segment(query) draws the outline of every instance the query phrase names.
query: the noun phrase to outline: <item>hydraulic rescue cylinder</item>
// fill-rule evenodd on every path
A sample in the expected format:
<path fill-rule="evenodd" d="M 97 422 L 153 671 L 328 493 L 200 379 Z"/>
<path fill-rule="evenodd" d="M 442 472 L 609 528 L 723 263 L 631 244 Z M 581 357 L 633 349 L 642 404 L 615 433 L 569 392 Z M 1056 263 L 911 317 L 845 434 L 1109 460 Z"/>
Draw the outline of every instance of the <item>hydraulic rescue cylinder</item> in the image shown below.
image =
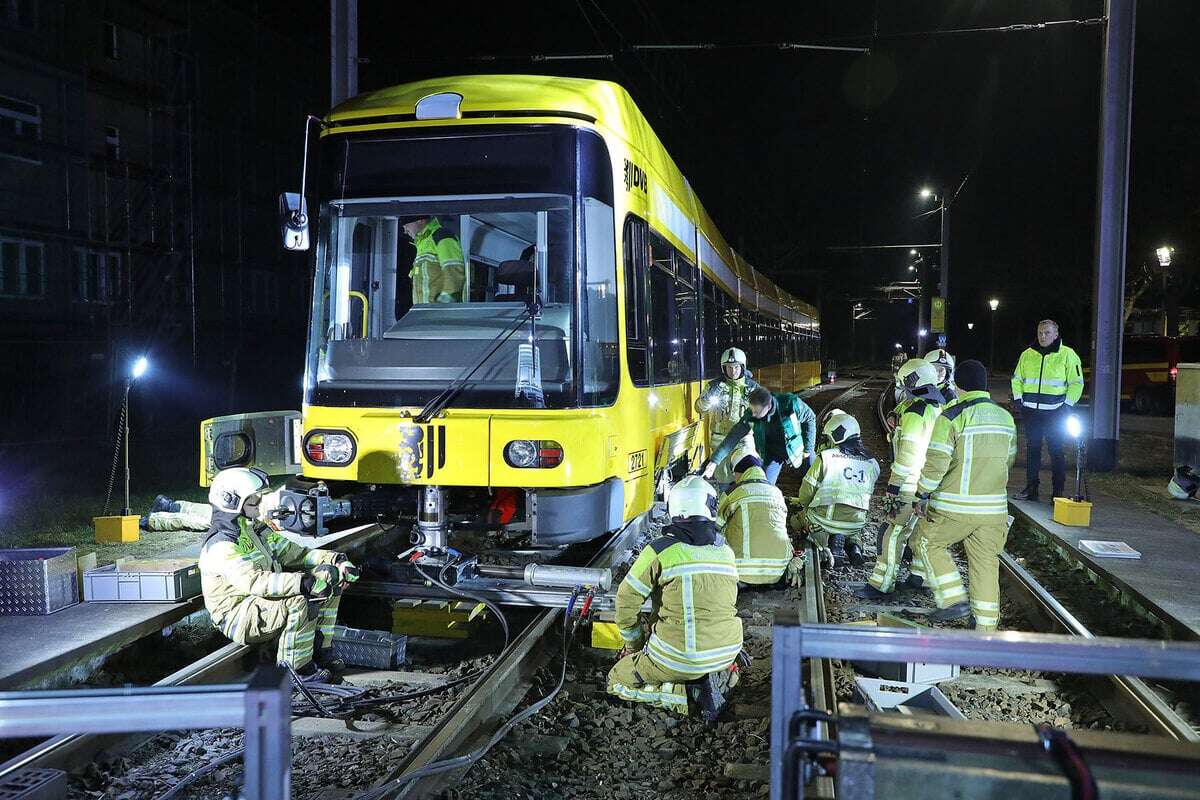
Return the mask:
<path fill-rule="evenodd" d="M 483 577 L 503 579 L 522 580 L 530 586 L 568 588 L 579 586 L 593 587 L 603 591 L 610 590 L 612 579 L 611 571 L 606 569 L 530 564 L 523 568 L 492 565 L 479 565 L 476 570 L 477 574 Z"/>

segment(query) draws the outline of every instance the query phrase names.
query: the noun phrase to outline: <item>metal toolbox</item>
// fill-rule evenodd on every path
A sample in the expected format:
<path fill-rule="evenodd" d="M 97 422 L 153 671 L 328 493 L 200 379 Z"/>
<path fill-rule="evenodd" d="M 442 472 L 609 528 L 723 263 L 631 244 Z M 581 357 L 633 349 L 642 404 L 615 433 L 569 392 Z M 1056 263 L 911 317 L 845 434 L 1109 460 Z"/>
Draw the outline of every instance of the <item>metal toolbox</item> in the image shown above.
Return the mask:
<path fill-rule="evenodd" d="M 196 596 L 202 593 L 199 567 L 193 559 L 130 559 L 118 563 L 87 571 L 84 575 L 84 601 L 89 602 L 179 602 Z"/>
<path fill-rule="evenodd" d="M 333 646 L 334 655 L 350 665 L 389 670 L 394 669 L 405 661 L 407 636 L 378 631 L 357 629 L 336 625 L 333 630 Z"/>
<path fill-rule="evenodd" d="M 17 616 L 46 615 L 78 603 L 79 597 L 76 550 L 72 547 L 52 548 L 0 549 L 0 615 Z"/>
<path fill-rule="evenodd" d="M 66 797 L 68 788 L 67 773 L 59 769 L 24 768 L 0 780 L 0 800 L 59 800 Z"/>
<path fill-rule="evenodd" d="M 854 666 L 864 674 L 888 681 L 915 684 L 933 684 L 958 677 L 960 670 L 959 664 L 935 664 L 919 662 L 906 663 L 855 661 Z M 881 627 L 892 627 L 914 629 L 922 628 L 921 624 L 890 614 L 881 612 L 877 616 L 875 624 Z"/>

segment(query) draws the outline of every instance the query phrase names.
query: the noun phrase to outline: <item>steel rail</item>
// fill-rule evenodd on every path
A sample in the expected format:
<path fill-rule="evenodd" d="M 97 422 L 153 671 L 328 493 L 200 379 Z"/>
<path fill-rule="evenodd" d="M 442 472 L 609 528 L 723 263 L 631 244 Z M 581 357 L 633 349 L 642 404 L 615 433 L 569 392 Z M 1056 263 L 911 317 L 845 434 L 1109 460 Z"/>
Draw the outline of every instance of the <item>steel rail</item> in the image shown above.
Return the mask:
<path fill-rule="evenodd" d="M 1133 724 L 1146 725 L 1154 733 L 1187 742 L 1200 742 L 1200 735 L 1194 727 L 1175 712 L 1143 679 L 1131 676 L 1112 675 L 1094 681 L 1093 695 L 1113 717 Z M 1007 552 L 1002 552 L 1000 558 L 1002 583 L 1023 611 L 1046 632 L 1072 634 L 1089 640 L 1096 637 L 1088 628 Z M 878 422 L 886 430 L 886 414 L 884 407 L 889 394 L 886 388 L 880 395 L 877 406 Z"/>

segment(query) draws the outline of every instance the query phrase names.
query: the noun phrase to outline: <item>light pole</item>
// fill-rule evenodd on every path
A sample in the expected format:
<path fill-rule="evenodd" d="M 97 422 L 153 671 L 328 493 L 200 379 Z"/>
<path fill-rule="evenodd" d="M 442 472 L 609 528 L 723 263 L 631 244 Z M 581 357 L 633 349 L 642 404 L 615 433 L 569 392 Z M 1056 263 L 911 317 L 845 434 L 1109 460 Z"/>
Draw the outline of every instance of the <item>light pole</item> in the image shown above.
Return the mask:
<path fill-rule="evenodd" d="M 1171 313 L 1175 300 L 1169 292 L 1169 269 L 1171 265 L 1174 248 L 1168 245 L 1164 245 L 1157 248 L 1155 252 L 1160 268 L 1162 278 L 1163 300 L 1163 336 L 1175 335 L 1178 331 L 1172 332 L 1171 317 L 1176 316 Z"/>
<path fill-rule="evenodd" d="M 1000 302 L 997 298 L 991 298 L 988 302 L 991 311 L 990 320 L 989 369 L 994 373 L 994 347 L 995 335 L 996 315 Z"/>
<path fill-rule="evenodd" d="M 918 337 L 917 352 L 915 357 L 920 358 L 925 351 L 924 341 L 928 333 L 927 328 L 920 328 L 918 331 Z"/>
<path fill-rule="evenodd" d="M 131 369 L 124 392 L 122 417 L 124 421 L 125 467 L 124 496 L 125 500 L 122 515 L 131 516 L 130 497 L 130 443 L 129 398 L 131 389 L 134 382 L 144 375 L 148 368 L 149 363 L 145 356 L 141 356 L 136 359 Z"/>
<path fill-rule="evenodd" d="M 939 255 L 940 264 L 939 293 L 943 303 L 943 328 L 948 329 L 945 319 L 948 315 L 949 297 L 949 279 L 950 265 L 949 242 L 950 206 L 946 201 L 945 197 L 927 185 L 919 190 L 919 195 L 922 200 L 931 199 L 939 205 L 936 210 L 940 212 Z M 944 336 L 948 331 L 942 330 Z"/>

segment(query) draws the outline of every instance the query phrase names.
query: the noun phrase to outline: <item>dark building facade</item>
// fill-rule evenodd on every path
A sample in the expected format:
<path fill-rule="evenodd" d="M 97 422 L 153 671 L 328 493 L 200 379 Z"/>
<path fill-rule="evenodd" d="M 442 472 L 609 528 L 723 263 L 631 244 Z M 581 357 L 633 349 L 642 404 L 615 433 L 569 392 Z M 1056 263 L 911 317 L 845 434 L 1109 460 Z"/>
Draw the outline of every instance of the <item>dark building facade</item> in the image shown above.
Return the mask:
<path fill-rule="evenodd" d="M 299 184 L 304 114 L 324 112 L 328 95 L 320 36 L 281 32 L 271 11 L 256 4 L 143 1 L 0 0 L 0 345 L 4 353 L 5 391 L 0 392 L 0 463 L 108 460 L 130 362 L 143 353 L 153 362 L 150 372 L 134 392 L 134 443 L 154 440 L 157 452 L 193 453 L 198 419 L 218 413 L 298 406 L 309 283 L 306 259 L 281 250 L 275 213 L 277 192 Z"/>

